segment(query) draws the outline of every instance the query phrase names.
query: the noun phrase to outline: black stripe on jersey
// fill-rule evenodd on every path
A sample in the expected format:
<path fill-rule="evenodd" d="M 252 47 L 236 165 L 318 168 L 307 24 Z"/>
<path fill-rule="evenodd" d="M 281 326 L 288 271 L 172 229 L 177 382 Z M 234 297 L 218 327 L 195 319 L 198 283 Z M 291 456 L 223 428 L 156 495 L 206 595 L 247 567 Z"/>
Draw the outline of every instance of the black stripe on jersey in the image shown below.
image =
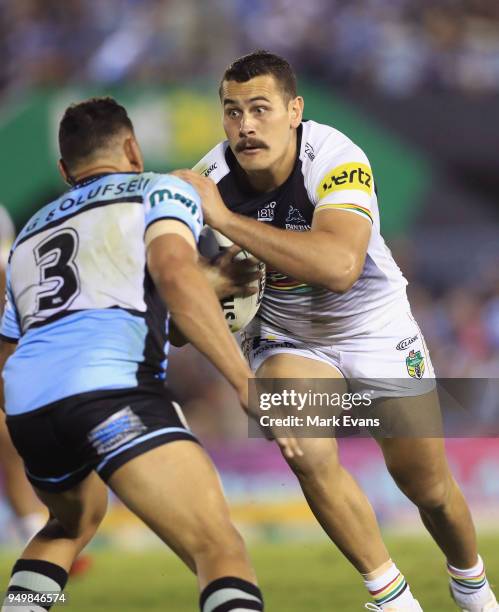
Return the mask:
<path fill-rule="evenodd" d="M 119 175 L 133 175 L 133 174 L 137 175 L 140 173 L 136 171 L 129 171 L 125 172 L 103 172 L 88 176 L 84 178 L 79 181 L 76 181 L 72 187 L 72 190 L 78 189 L 84 186 L 86 186 L 106 176 Z"/>
<path fill-rule="evenodd" d="M 31 324 L 26 330 L 26 332 L 30 330 L 35 329 L 64 318 L 71 315 L 79 313 L 84 312 L 95 310 L 108 310 L 117 309 L 125 311 L 135 316 L 142 318 L 146 318 L 146 313 L 137 310 L 124 308 L 116 305 L 106 308 L 84 309 L 79 309 L 63 311 L 53 315 L 41 321 Z"/>
<path fill-rule="evenodd" d="M 20 340 L 18 338 L 16 339 L 0 334 L 0 340 L 1 340 L 8 343 L 15 344 Z"/>
<path fill-rule="evenodd" d="M 167 332 L 166 328 L 168 313 L 166 306 L 160 296 L 146 266 L 144 276 L 144 300 L 146 304 L 146 310 L 145 319 L 148 331 L 144 342 L 143 361 L 138 364 L 137 375 L 137 382 L 139 387 L 146 385 L 152 378 L 163 372 L 162 365 L 166 358 L 165 349 L 167 338 Z"/>
<path fill-rule="evenodd" d="M 155 219 L 148 224 L 145 229 L 147 230 L 148 229 L 156 223 L 160 221 L 169 220 L 173 220 L 178 221 L 184 224 L 192 233 L 192 229 L 186 221 L 178 218 L 174 216 L 168 215 L 170 216 L 166 216 Z"/>
<path fill-rule="evenodd" d="M 14 249 L 27 240 L 38 234 L 54 227 L 56 227 L 64 223 L 68 220 L 78 215 L 98 207 L 101 207 L 109 205 L 124 203 L 132 203 L 143 204 L 143 196 L 132 196 L 130 197 L 124 197 L 106 201 L 101 201 L 95 202 L 61 218 L 48 223 L 42 227 L 27 234 L 15 244 Z"/>

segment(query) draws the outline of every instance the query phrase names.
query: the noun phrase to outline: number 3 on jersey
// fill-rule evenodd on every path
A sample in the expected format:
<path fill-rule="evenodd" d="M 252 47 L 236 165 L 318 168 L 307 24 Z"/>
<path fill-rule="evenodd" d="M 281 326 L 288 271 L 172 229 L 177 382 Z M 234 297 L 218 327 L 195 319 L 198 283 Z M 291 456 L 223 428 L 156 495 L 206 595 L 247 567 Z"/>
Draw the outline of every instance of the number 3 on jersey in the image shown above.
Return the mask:
<path fill-rule="evenodd" d="M 65 228 L 48 236 L 34 248 L 34 258 L 40 272 L 40 283 L 41 289 L 36 296 L 37 302 L 37 313 L 44 311 L 52 311 L 50 315 L 69 306 L 80 292 L 80 277 L 75 261 L 79 246 L 79 238 L 77 232 L 71 228 Z"/>

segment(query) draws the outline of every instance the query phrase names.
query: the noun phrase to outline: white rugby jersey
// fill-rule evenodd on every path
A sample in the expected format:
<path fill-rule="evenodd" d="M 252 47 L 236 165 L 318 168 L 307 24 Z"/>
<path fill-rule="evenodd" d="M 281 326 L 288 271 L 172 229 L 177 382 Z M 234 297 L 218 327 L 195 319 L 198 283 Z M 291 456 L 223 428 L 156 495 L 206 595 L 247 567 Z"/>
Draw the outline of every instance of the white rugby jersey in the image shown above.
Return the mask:
<path fill-rule="evenodd" d="M 242 182 L 236 159 L 226 141 L 219 143 L 195 166 L 195 170 L 216 182 L 226 206 L 234 212 L 255 218 L 261 222 L 292 231 L 310 231 L 314 210 L 322 208 L 345 210 L 368 219 L 373 226 L 364 267 L 359 278 L 348 292 L 340 294 L 312 286 L 267 267 L 266 289 L 258 315 L 247 330 L 249 334 L 259 335 L 260 326 L 270 327 L 305 341 L 329 345 L 336 339 L 363 333 L 379 328 L 391 319 L 396 311 L 409 308 L 406 295 L 407 282 L 395 262 L 380 233 L 380 221 L 375 183 L 369 161 L 363 151 L 341 132 L 332 127 L 312 121 L 303 121 L 298 130 L 298 154 L 292 173 L 283 185 L 271 192 L 257 193 L 249 185 Z"/>

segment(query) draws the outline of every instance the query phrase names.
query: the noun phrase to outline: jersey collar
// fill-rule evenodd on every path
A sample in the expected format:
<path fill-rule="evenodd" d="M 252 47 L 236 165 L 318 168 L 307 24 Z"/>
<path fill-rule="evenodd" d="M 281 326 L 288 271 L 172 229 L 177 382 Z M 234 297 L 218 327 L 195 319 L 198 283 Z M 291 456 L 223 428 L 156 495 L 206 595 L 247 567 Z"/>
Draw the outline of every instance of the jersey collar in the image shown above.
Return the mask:
<path fill-rule="evenodd" d="M 117 174 L 140 174 L 137 172 L 132 171 L 128 172 L 104 172 L 88 176 L 75 183 L 72 187 L 72 189 L 83 187 L 96 181 L 106 176 Z"/>

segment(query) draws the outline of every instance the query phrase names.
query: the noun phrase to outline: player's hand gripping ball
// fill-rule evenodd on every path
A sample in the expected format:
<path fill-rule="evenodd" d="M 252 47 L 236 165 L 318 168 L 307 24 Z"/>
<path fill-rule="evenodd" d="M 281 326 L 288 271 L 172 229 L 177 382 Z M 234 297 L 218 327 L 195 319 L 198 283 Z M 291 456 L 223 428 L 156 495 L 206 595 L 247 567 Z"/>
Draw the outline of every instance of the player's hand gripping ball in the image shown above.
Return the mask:
<path fill-rule="evenodd" d="M 265 265 L 253 258 L 251 254 L 242 249 L 238 250 L 229 239 L 206 225 L 202 230 L 199 242 L 199 250 L 202 256 L 211 261 L 210 281 L 221 300 L 221 304 L 230 330 L 234 333 L 243 329 L 251 322 L 256 315 L 260 306 L 265 287 Z"/>

